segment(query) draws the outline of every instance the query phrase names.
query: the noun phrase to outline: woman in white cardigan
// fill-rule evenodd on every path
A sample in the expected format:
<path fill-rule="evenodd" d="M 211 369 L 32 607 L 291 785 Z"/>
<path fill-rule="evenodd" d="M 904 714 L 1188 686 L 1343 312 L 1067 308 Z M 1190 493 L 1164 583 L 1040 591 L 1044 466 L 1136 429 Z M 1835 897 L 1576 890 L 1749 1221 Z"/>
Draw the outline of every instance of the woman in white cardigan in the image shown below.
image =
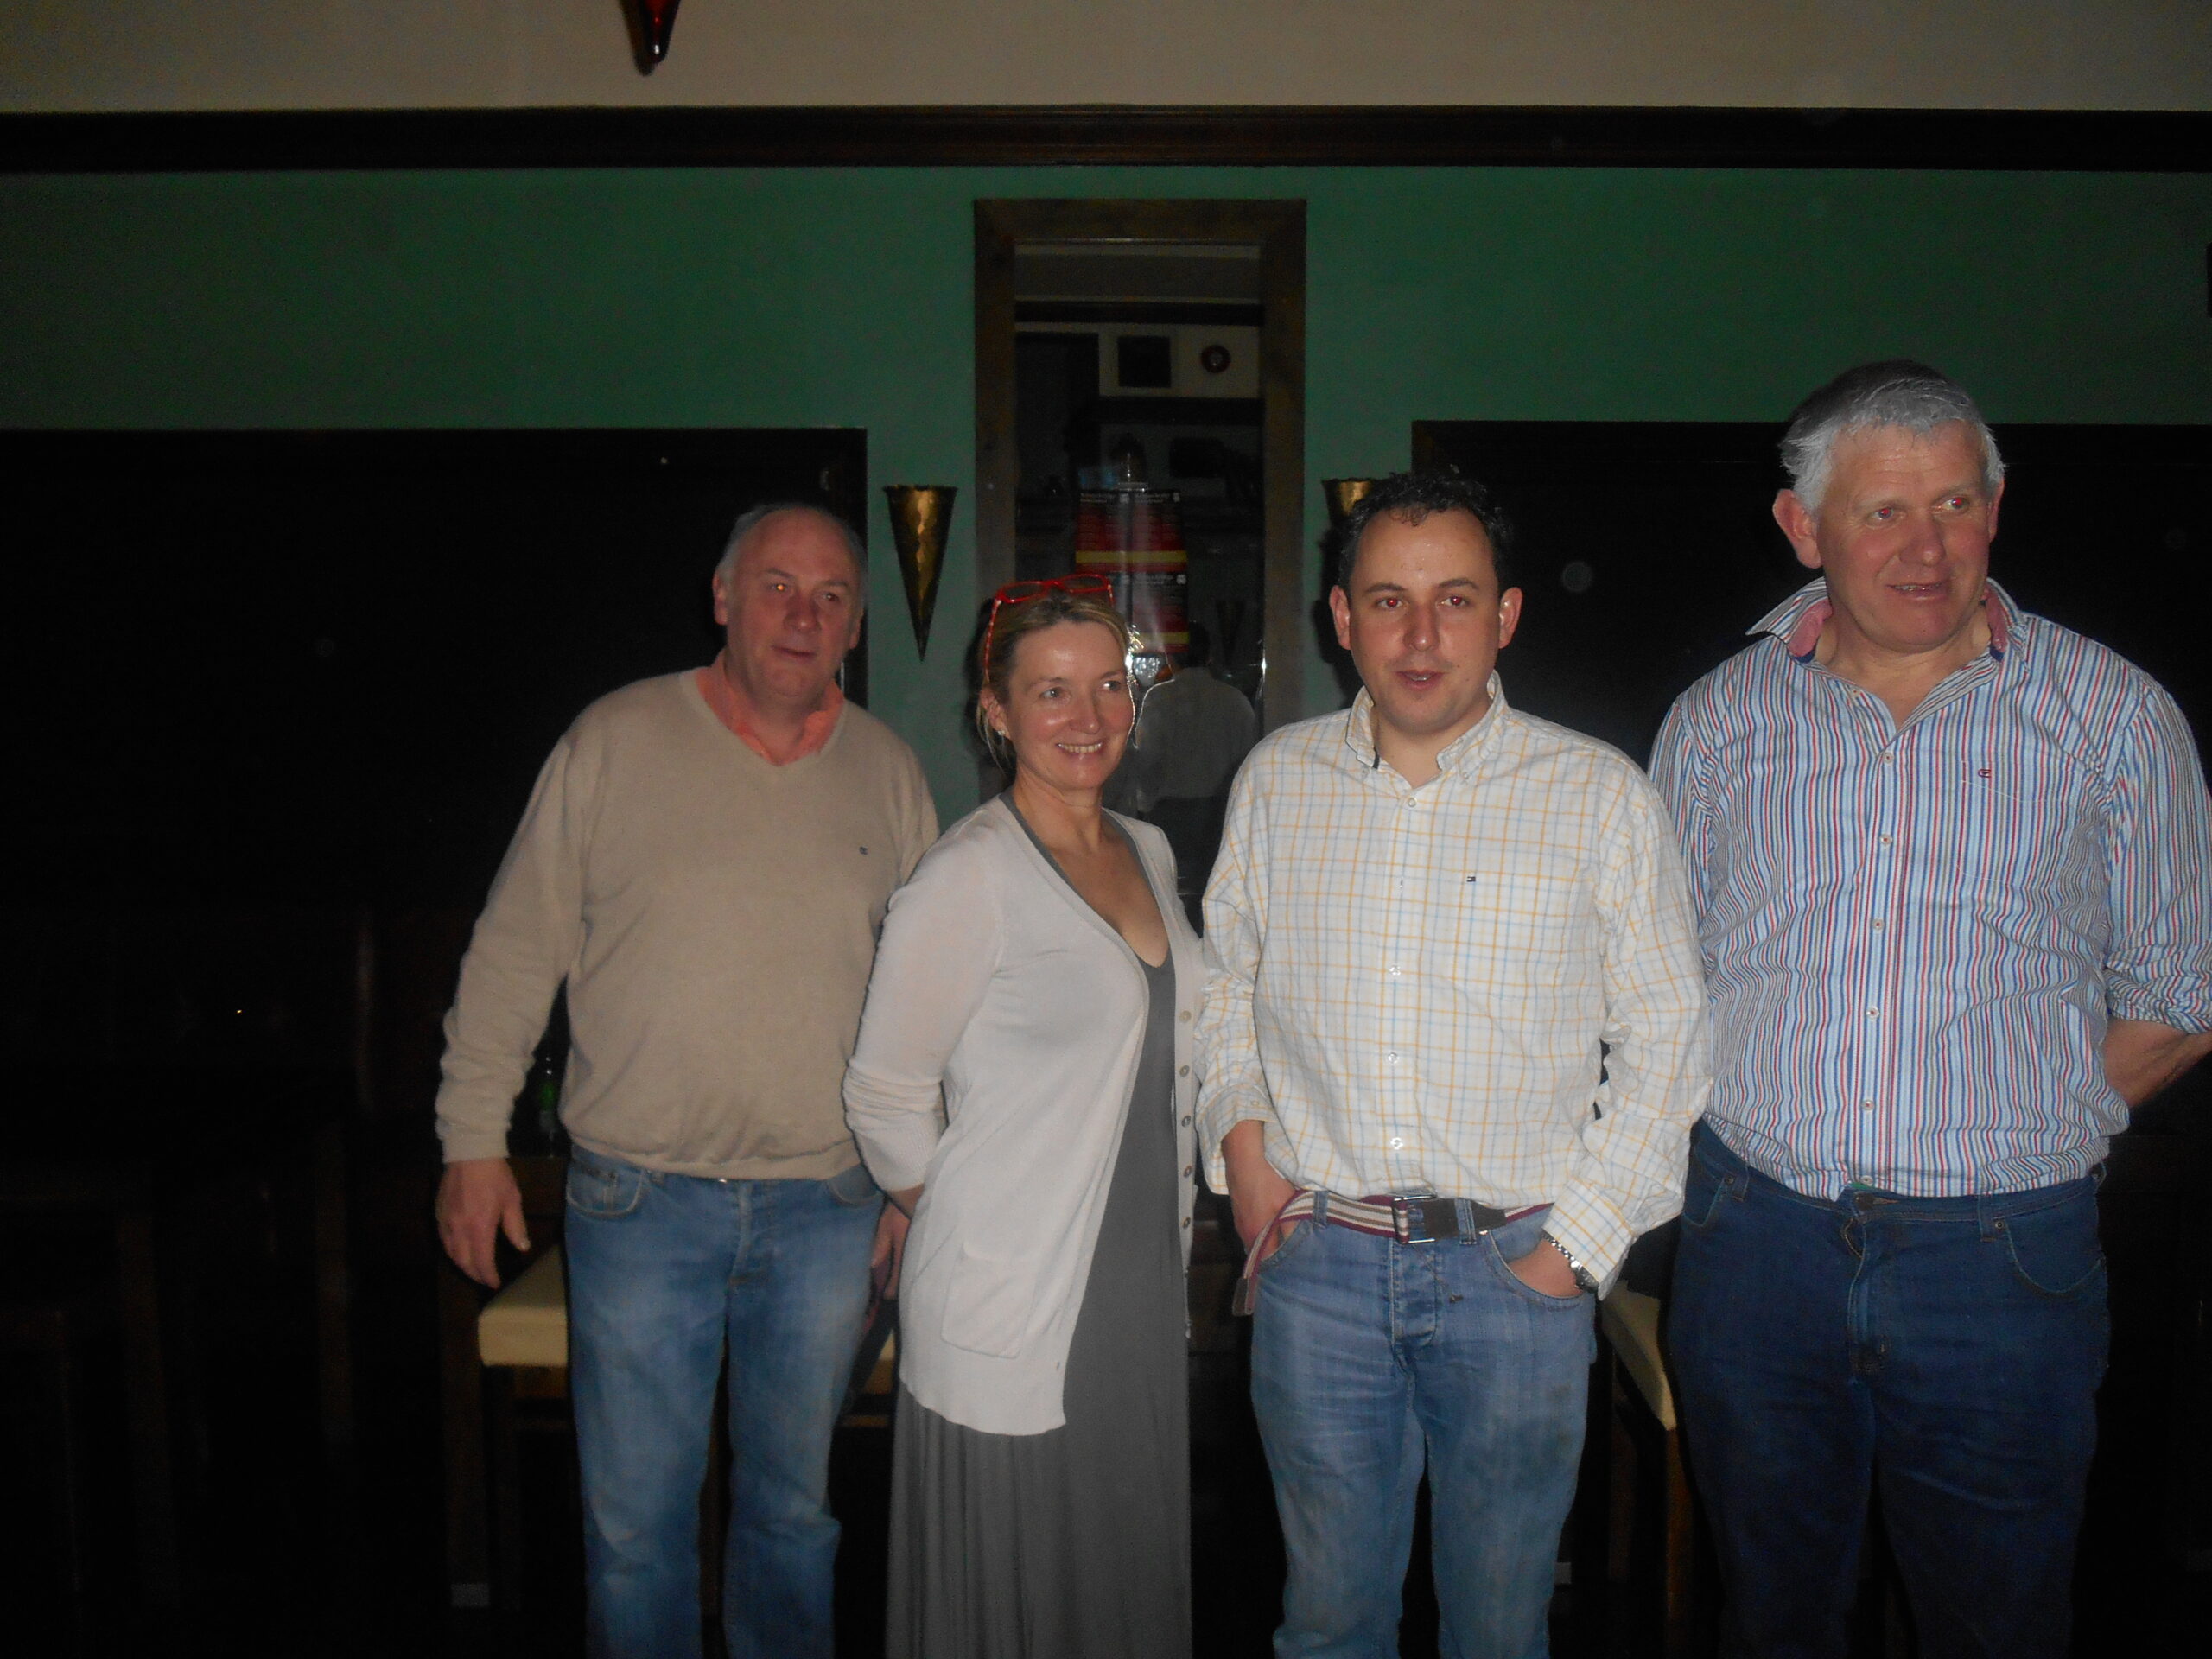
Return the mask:
<path fill-rule="evenodd" d="M 1172 856 L 1159 830 L 1103 810 L 1100 799 L 1133 726 L 1127 625 L 1096 584 L 1077 579 L 1002 589 L 985 630 L 978 726 L 1016 771 L 1011 789 L 950 829 L 892 901 L 844 1092 L 849 1122 L 874 1178 L 912 1217 L 901 1288 L 901 1385 L 894 1452 L 887 1651 L 892 1659 L 1160 1659 L 1190 1652 L 1185 1286 L 1192 1187 L 1191 1026 L 1203 978 L 1198 948 L 1178 905 Z"/>

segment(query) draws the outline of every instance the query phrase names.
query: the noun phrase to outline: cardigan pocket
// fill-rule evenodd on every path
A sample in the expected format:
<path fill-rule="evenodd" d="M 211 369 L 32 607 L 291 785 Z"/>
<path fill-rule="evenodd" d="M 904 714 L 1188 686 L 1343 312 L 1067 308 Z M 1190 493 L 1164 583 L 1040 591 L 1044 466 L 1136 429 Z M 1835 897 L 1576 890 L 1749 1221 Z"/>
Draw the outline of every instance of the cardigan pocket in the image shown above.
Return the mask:
<path fill-rule="evenodd" d="M 1027 1260 L 987 1255 L 963 1243 L 946 1290 L 942 1329 L 944 1340 L 953 1346 L 992 1357 L 1014 1357 L 1022 1350 L 1036 1291 Z"/>

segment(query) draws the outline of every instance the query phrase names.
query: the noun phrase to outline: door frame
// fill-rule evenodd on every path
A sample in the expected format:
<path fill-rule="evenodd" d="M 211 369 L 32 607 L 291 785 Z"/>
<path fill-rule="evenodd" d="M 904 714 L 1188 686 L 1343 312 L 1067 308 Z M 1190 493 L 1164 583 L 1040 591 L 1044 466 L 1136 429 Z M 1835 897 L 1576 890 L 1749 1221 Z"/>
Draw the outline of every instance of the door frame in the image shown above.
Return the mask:
<path fill-rule="evenodd" d="M 1020 466 L 1015 429 L 1015 249 L 1025 242 L 1243 245 L 1258 247 L 1262 311 L 1259 370 L 1262 423 L 1263 652 L 1260 706 L 1263 731 L 1302 717 L 1306 627 L 1303 537 L 1305 369 L 1306 203 L 1301 200 L 978 200 L 975 206 L 976 588 L 982 599 L 1016 575 L 1015 501 Z"/>

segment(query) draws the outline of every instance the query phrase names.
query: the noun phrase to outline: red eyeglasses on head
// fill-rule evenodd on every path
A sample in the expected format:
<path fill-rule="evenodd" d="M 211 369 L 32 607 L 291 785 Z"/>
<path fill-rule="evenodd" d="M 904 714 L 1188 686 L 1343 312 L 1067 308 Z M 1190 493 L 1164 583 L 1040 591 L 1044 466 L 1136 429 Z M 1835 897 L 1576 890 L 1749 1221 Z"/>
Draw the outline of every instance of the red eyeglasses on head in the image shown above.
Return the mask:
<path fill-rule="evenodd" d="M 994 595 L 985 631 L 981 666 L 981 684 L 988 688 L 992 646 L 1000 610 L 1018 607 L 1055 591 L 1067 597 L 1098 597 L 1113 603 L 1114 589 L 1111 580 L 1102 575 L 1077 574 L 1068 577 L 1018 581 L 1001 586 Z"/>

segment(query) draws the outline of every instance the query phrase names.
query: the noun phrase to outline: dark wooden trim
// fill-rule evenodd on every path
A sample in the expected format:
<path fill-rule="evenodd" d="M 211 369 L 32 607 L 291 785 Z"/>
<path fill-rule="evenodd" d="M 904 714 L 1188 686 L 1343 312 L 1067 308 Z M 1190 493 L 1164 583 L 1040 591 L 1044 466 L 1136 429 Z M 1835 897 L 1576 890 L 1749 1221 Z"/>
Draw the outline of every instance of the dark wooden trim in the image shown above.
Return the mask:
<path fill-rule="evenodd" d="M 1304 583 L 1303 528 L 1306 241 L 1306 205 L 1301 200 L 984 200 L 976 202 L 976 585 L 981 597 L 1014 577 L 1016 555 L 1015 499 L 1019 480 L 1014 392 L 1015 249 L 1023 241 L 1249 244 L 1258 247 L 1262 311 L 1260 351 L 1266 654 L 1260 709 L 1266 728 L 1303 717 Z"/>
<path fill-rule="evenodd" d="M 974 205 L 975 390 L 977 506 L 976 518 L 976 595 L 980 603 L 1015 576 L 1017 544 L 1016 507 L 1020 466 L 1016 429 L 1016 302 L 1015 246 L 1025 228 L 1013 204 L 980 199 Z"/>
<path fill-rule="evenodd" d="M 1423 106 L 1216 106 L 834 107 L 805 106 L 0 114 L 0 171 L 51 173 L 254 171 L 316 169 L 986 165 L 1485 166 L 1845 168 L 2175 172 L 2212 171 L 2212 111 Z"/>
<path fill-rule="evenodd" d="M 1265 651 L 1260 709 L 1263 731 L 1305 718 L 1304 671 L 1309 626 L 1305 578 L 1308 558 L 1304 533 L 1306 251 L 1306 205 L 1302 201 L 1260 204 L 1273 224 L 1262 241 L 1261 284 L 1264 320 L 1260 332 L 1263 512 Z"/>

